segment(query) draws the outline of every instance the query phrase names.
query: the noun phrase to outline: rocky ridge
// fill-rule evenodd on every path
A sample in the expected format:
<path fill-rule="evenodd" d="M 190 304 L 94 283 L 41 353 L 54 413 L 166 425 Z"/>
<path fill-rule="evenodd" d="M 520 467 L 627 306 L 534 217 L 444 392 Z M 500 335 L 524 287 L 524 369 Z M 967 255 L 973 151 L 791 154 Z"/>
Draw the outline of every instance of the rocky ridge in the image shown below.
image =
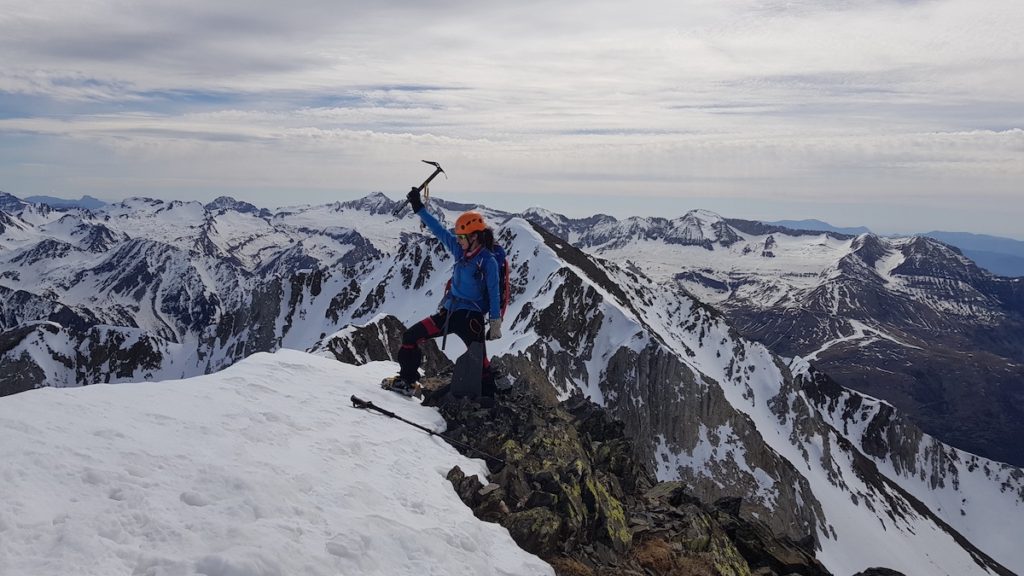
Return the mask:
<path fill-rule="evenodd" d="M 475 410 L 472 404 L 441 401 L 440 411 L 449 423 L 448 438 L 496 456 L 489 460 L 491 478 L 466 477 L 457 467 L 447 474 L 454 488 L 479 519 L 502 524 L 522 548 L 546 559 L 559 574 L 640 576 L 694 573 L 816 576 L 830 574 L 814 557 L 813 544 L 774 535 L 769 526 L 740 516 L 741 499 L 725 498 L 708 505 L 696 497 L 684 482 L 658 483 L 635 457 L 623 424 L 611 419 L 604 410 L 577 394 L 552 408 L 530 393 L 515 392 L 501 395 L 498 406 L 491 411 Z"/>
<path fill-rule="evenodd" d="M 471 456 L 486 454 L 491 478 L 468 477 L 456 466 L 447 475 L 455 490 L 479 519 L 502 524 L 522 548 L 543 558 L 555 568 L 557 574 L 638 576 L 696 574 L 820 576 L 830 574 L 814 557 L 814 540 L 799 542 L 775 534 L 766 524 L 741 516 L 741 498 L 724 498 L 712 504 L 701 502 L 684 482 L 658 482 L 647 466 L 640 460 L 622 422 L 612 419 L 607 411 L 577 393 L 556 405 L 527 388 L 519 387 L 500 392 L 497 405 L 487 410 L 472 402 L 449 397 L 443 384 L 451 374 L 451 363 L 437 362 L 440 353 L 433 340 L 424 344 L 426 381 L 436 390 L 423 404 L 437 406 L 449 425 L 444 438 Z M 395 318 L 384 317 L 361 327 L 348 330 L 329 339 L 319 351 L 354 365 L 391 358 L 402 328 Z"/>

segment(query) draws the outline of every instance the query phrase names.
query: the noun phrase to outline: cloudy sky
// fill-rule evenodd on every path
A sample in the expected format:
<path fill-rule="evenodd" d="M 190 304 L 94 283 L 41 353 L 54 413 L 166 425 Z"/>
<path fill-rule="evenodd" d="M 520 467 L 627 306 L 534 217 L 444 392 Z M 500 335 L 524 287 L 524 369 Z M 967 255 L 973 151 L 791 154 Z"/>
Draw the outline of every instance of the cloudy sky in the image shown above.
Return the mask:
<path fill-rule="evenodd" d="M 115 199 L 138 195 L 204 201 L 226 194 L 267 207 L 350 199 L 381 190 L 395 199 L 431 172 L 419 159 L 439 160 L 450 175 L 431 190 L 439 196 L 511 210 L 540 206 L 574 216 L 595 214 L 677 216 L 697 207 L 727 216 L 765 220 L 819 218 L 837 225 L 867 225 L 877 232 L 959 230 L 1024 238 L 1024 1 L 1018 0 L 674 0 L 519 2 L 384 0 L 380 1 L 0 0 L 0 189 L 22 197 L 37 194 Z"/>

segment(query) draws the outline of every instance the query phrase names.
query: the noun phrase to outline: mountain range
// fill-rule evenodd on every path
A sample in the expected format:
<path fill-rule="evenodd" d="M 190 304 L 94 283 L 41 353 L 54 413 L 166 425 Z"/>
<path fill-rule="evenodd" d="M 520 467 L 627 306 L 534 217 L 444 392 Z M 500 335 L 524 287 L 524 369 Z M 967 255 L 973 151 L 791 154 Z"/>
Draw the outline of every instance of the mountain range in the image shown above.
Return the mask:
<path fill-rule="evenodd" d="M 70 208 L 93 209 L 99 209 L 108 203 L 88 195 L 83 195 L 80 199 L 76 200 L 68 199 L 50 196 L 30 196 L 23 199 L 27 202 L 38 204 L 46 204 L 53 208 L 64 209 Z"/>
<path fill-rule="evenodd" d="M 799 233 L 695 210 L 675 220 L 594 218 L 574 220 L 535 209 L 519 215 L 482 208 L 510 254 L 514 291 L 503 339 L 489 343 L 489 351 L 517 383 L 553 400 L 581 391 L 622 419 L 638 454 L 664 480 L 684 481 L 703 498 L 743 497 L 739 512 L 797 540 L 809 539 L 825 566 L 838 575 L 882 565 L 910 574 L 1007 574 L 1024 569 L 1024 557 L 1011 538 L 1024 523 L 1024 477 L 1020 469 L 944 443 L 892 402 L 855 390 L 856 374 L 886 371 L 905 375 L 963 344 L 977 351 L 973 365 L 965 352 L 957 359 L 964 372 L 981 367 L 1001 379 L 985 388 L 987 410 L 1003 409 L 1011 421 L 1021 378 L 1013 351 L 1020 336 L 1020 283 L 980 271 L 954 249 L 933 240 Z M 357 201 L 265 211 L 224 197 L 207 205 L 136 198 L 93 210 L 58 211 L 31 203 L 0 215 L 0 392 L 9 394 L 39 386 L 173 379 L 218 371 L 259 350 L 329 348 L 336 331 L 389 314 L 409 324 L 435 310 L 451 265 L 450 257 L 412 220 L 389 216 L 396 203 L 376 193 Z M 434 199 L 430 208 L 445 222 L 467 207 Z M 925 329 L 942 330 L 941 340 L 924 340 Z M 951 396 L 956 383 L 943 381 L 939 391 Z M 451 340 L 447 352 L 457 356 L 461 344 Z"/>
<path fill-rule="evenodd" d="M 854 236 L 866 233 L 871 233 L 871 230 L 864 226 L 852 227 L 837 227 L 823 221 L 815 219 L 806 219 L 802 220 L 787 220 L 764 222 L 763 223 L 770 226 L 777 226 L 799 231 L 800 230 L 831 232 Z"/>
<path fill-rule="evenodd" d="M 960 248 L 963 254 L 982 267 L 998 275 L 1016 277 L 1024 277 L 1024 241 L 996 236 L 958 232 L 933 231 L 922 234 Z"/>
<path fill-rule="evenodd" d="M 727 219 L 706 211 L 693 211 L 677 219 L 637 218 L 622 220 L 569 219 L 538 210 L 526 215 L 591 253 L 636 267 L 663 284 L 678 284 L 701 301 L 717 307 L 745 334 L 787 357 L 805 357 L 846 386 L 893 403 L 928 432 L 952 444 L 978 454 L 1019 465 L 1024 464 L 1024 279 L 998 277 L 981 269 L 956 248 L 927 237 L 886 238 L 870 234 L 851 236 L 831 232 L 797 231 L 743 220 Z"/>

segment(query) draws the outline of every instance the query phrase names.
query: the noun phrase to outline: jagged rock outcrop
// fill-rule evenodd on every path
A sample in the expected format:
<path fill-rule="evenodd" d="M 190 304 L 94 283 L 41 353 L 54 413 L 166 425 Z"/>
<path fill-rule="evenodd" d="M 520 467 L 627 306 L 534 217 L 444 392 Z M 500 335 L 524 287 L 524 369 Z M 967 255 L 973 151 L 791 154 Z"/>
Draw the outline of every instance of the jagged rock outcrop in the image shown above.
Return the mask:
<path fill-rule="evenodd" d="M 628 575 L 694 574 L 823 575 L 830 574 L 814 557 L 813 544 L 775 536 L 767 525 L 740 517 L 741 499 L 727 499 L 711 504 L 700 501 L 684 482 L 655 483 L 652 474 L 637 458 L 622 422 L 612 420 L 604 409 L 577 395 L 554 407 L 532 393 L 520 390 L 501 395 L 497 408 L 481 411 L 471 403 L 443 398 L 428 398 L 427 404 L 438 404 L 450 427 L 446 434 L 460 450 L 468 447 L 495 456 L 487 460 L 493 474 L 486 487 L 477 476 L 468 477 L 457 467 L 447 475 L 455 490 L 480 519 L 501 523 L 523 548 L 548 560 L 559 574 Z"/>
<path fill-rule="evenodd" d="M 380 192 L 375 192 L 365 197 L 357 200 L 345 202 L 339 202 L 335 204 L 337 210 L 345 210 L 362 211 L 377 215 L 385 215 L 389 214 L 397 207 L 398 203 L 389 199 L 387 196 Z"/>
<path fill-rule="evenodd" d="M 776 531 L 799 540 L 816 533 L 824 515 L 807 482 L 793 466 L 767 445 L 759 430 L 726 399 L 719 384 L 701 375 L 685 360 L 697 354 L 691 346 L 702 342 L 668 342 L 666 331 L 653 325 L 667 320 L 648 311 L 662 309 L 648 280 L 590 257 L 540 228 L 533 229 L 568 266 L 554 271 L 540 288 L 542 296 L 524 304 L 512 323 L 512 330 L 523 330 L 538 336 L 535 342 L 518 353 L 503 355 L 501 361 L 513 378 L 550 403 L 587 383 L 587 391 L 625 423 L 629 434 L 636 439 L 636 456 L 663 478 L 684 479 L 705 500 L 746 494 L 742 514 L 748 519 L 762 518 Z M 710 335 L 721 330 L 721 314 L 699 304 L 687 312 L 688 297 L 665 309 L 672 323 L 686 334 Z M 749 376 L 749 367 L 737 365 L 732 376 L 739 380 Z M 727 349 L 718 354 L 724 362 L 741 352 Z M 713 444 L 715 457 L 699 456 L 706 451 L 706 443 Z M 610 326 L 614 326 L 616 346 L 608 346 Z M 722 342 L 735 341 L 736 335 L 726 335 Z"/>
<path fill-rule="evenodd" d="M 27 205 L 26 202 L 15 196 L 6 192 L 0 191 L 0 210 L 9 214 L 15 213 L 19 211 Z"/>
<path fill-rule="evenodd" d="M 700 444 L 707 443 L 722 452 L 719 457 L 673 470 L 662 461 L 654 460 L 655 465 L 663 467 L 667 475 L 677 474 L 691 486 L 690 490 L 705 500 L 715 500 L 729 494 L 747 494 L 741 512 L 747 518 L 763 518 L 777 532 L 799 539 L 815 534 L 824 516 L 806 481 L 796 469 L 766 444 L 754 424 L 732 407 L 718 386 L 698 378 L 676 355 L 653 343 L 638 352 L 622 347 L 609 362 L 605 378 L 609 390 L 638 390 L 645 409 L 637 409 L 631 396 L 619 392 L 607 407 L 625 421 L 632 436 L 643 440 L 636 443 L 646 455 L 668 453 L 694 454 L 701 451 Z M 750 469 L 762 470 L 771 478 L 779 479 L 768 488 L 762 485 L 763 479 L 749 473 Z M 733 452 L 742 452 L 742 458 Z"/>
<path fill-rule="evenodd" d="M 131 378 L 147 379 L 163 365 L 168 345 L 166 341 L 144 333 L 137 329 L 97 325 L 81 331 L 67 328 L 52 322 L 37 322 L 0 333 L 0 395 L 12 394 L 39 387 L 41 381 L 53 386 L 70 386 L 90 383 L 113 382 Z M 53 364 L 61 365 L 63 369 L 54 379 L 45 368 Z"/>
<path fill-rule="evenodd" d="M 374 319 L 367 324 L 348 328 L 320 342 L 311 349 L 310 353 L 325 353 L 344 363 L 359 365 L 375 361 L 397 361 L 397 352 L 401 344 L 405 326 L 395 316 L 383 316 Z M 421 372 L 428 379 L 451 371 L 453 364 L 439 349 L 433 340 L 422 343 L 423 361 Z"/>
<path fill-rule="evenodd" d="M 260 209 L 250 203 L 237 200 L 229 196 L 220 196 L 204 206 L 208 212 L 221 212 L 232 211 L 257 215 L 263 217 L 270 217 L 269 211 L 265 209 Z"/>

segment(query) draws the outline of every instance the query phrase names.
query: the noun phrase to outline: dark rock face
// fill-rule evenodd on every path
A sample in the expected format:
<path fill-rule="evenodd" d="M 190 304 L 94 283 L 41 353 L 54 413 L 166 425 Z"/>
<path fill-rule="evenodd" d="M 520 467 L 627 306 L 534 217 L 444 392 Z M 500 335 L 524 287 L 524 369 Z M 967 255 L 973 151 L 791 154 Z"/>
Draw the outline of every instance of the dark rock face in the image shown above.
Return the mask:
<path fill-rule="evenodd" d="M 377 321 L 361 326 L 348 329 L 341 335 L 321 341 L 311 352 L 328 351 L 339 361 L 355 365 L 361 365 L 374 361 L 398 361 L 396 356 L 402 341 L 402 336 L 406 328 L 398 319 L 392 316 L 385 316 Z M 423 355 L 422 371 L 427 378 L 452 371 L 453 364 L 438 348 L 435 341 L 429 340 L 420 345 Z"/>
<path fill-rule="evenodd" d="M 23 266 L 30 266 L 41 261 L 59 259 L 68 255 L 74 248 L 69 243 L 48 239 L 39 243 L 30 249 L 13 258 L 12 262 L 17 263 Z"/>
<path fill-rule="evenodd" d="M 371 214 L 389 214 L 397 207 L 398 203 L 387 198 L 383 193 L 376 192 L 363 198 L 353 201 L 337 203 L 336 207 L 338 211 L 350 210 L 367 212 Z"/>
<path fill-rule="evenodd" d="M 881 403 L 875 406 L 864 406 L 863 397 L 842 387 L 826 374 L 813 368 L 799 377 L 799 384 L 808 399 L 826 414 L 831 414 L 835 421 L 843 423 L 866 424 L 859 442 L 864 455 L 889 461 L 897 474 L 920 477 L 932 490 L 947 487 L 959 488 L 961 481 L 957 463 L 970 472 L 983 465 L 986 476 L 1003 478 L 1001 490 L 1014 493 L 1017 499 L 1024 500 L 1024 487 L 1019 483 L 1024 477 L 1024 470 L 995 462 L 982 462 L 978 456 L 961 452 L 933 439 L 926 441 L 924 432 L 904 415 L 887 404 Z"/>
<path fill-rule="evenodd" d="M 83 383 L 109 382 L 134 376 L 145 378 L 145 372 L 160 369 L 164 359 L 164 342 L 133 329 L 96 325 L 83 331 L 71 330 L 53 323 L 37 323 L 18 327 L 0 334 L 0 395 L 12 394 L 36 388 L 46 381 L 46 373 L 27 350 L 17 351 L 22 342 L 34 341 L 34 348 L 43 348 L 49 350 L 49 359 L 63 365 L 68 371 L 67 381 L 61 382 L 46 382 L 50 385 L 73 385 Z M 64 354 L 61 350 L 70 351 L 70 355 Z"/>
<path fill-rule="evenodd" d="M 485 486 L 477 477 L 466 477 L 457 467 L 447 475 L 454 488 L 478 518 L 504 525 L 520 546 L 550 562 L 558 574 L 656 575 L 667 574 L 797 574 L 814 576 L 830 574 L 814 557 L 813 544 L 775 536 L 767 525 L 740 517 L 741 499 L 724 500 L 712 505 L 701 502 L 683 482 L 657 484 L 635 453 L 624 424 L 609 417 L 606 411 L 578 395 L 554 407 L 530 392 L 516 391 L 500 395 L 497 407 L 485 411 L 468 402 L 433 398 L 426 403 L 438 404 L 449 425 L 447 436 L 459 450 L 473 449 L 490 455 L 491 483 Z"/>
<path fill-rule="evenodd" d="M 928 433 L 971 452 L 1016 465 L 1024 465 L 1024 317 L 1024 280 L 991 276 L 964 257 L 959 250 L 929 238 L 918 238 L 899 246 L 904 261 L 892 271 L 903 289 L 897 290 L 874 269 L 895 252 L 889 241 L 868 233 L 857 236 L 814 230 L 797 230 L 731 218 L 712 225 L 717 232 L 704 238 L 666 233 L 669 221 L 656 219 L 607 220 L 591 223 L 550 214 L 528 213 L 524 216 L 538 222 L 562 239 L 597 253 L 638 240 L 697 245 L 709 249 L 729 245 L 733 237 L 721 225 L 753 236 L 767 236 L 763 246 L 747 246 L 744 253 L 759 253 L 767 259 L 776 256 L 779 234 L 791 237 L 811 236 L 850 241 L 852 252 L 837 263 L 835 272 L 810 291 L 787 294 L 789 299 L 766 305 L 760 299 L 778 293 L 770 277 L 761 285 L 757 275 L 734 271 L 724 275 L 684 266 L 675 278 L 685 285 L 697 285 L 731 297 L 719 306 L 742 333 L 784 356 L 809 355 L 827 342 L 852 335 L 851 320 L 855 320 L 902 341 L 903 345 L 883 338 L 863 347 L 860 342 L 841 343 L 818 355 L 815 363 L 847 386 L 891 402 L 910 415 Z M 743 294 L 752 285 L 758 288 L 748 300 Z"/>
<path fill-rule="evenodd" d="M 47 325 L 41 326 L 20 326 L 12 330 L 0 333 L 0 376 L 0 397 L 21 392 L 38 387 L 40 382 L 45 378 L 45 374 L 27 351 L 14 355 L 7 354 L 29 336 L 39 329 L 55 331 L 54 327 Z"/>
<path fill-rule="evenodd" d="M 26 202 L 11 194 L 0 191 L 0 210 L 12 214 L 18 212 L 28 204 Z"/>
<path fill-rule="evenodd" d="M 210 212 L 224 212 L 230 210 L 238 212 L 259 215 L 261 211 L 254 205 L 247 202 L 237 200 L 228 196 L 222 196 L 205 205 L 205 209 Z"/>
<path fill-rule="evenodd" d="M 86 341 L 90 342 L 87 354 L 82 354 L 80 346 L 76 351 L 76 356 L 73 360 L 78 376 L 78 381 L 89 382 L 109 382 L 132 377 L 135 373 L 156 370 L 162 365 L 163 355 L 161 342 L 152 336 L 131 334 L 121 330 L 96 327 L 91 332 L 86 334 Z"/>
<path fill-rule="evenodd" d="M 893 271 L 905 286 L 904 292 L 895 292 L 874 268 L 886 250 L 878 236 L 866 235 L 854 239 L 854 251 L 837 263 L 838 277 L 805 294 L 798 308 L 766 309 L 754 302 L 727 302 L 722 309 L 744 334 L 784 356 L 808 355 L 825 342 L 852 335 L 851 318 L 890 337 L 839 342 L 819 354 L 813 363 L 845 386 L 886 400 L 910 416 L 927 433 L 957 447 L 984 457 L 1017 465 L 1024 464 L 1024 302 L 1021 281 L 994 277 L 978 268 L 955 249 L 928 238 L 918 238 L 902 247 L 904 262 Z"/>
<path fill-rule="evenodd" d="M 12 290 L 0 285 L 0 330 L 7 330 L 16 327 L 22 323 L 41 320 L 49 321 L 77 331 L 83 331 L 102 322 L 91 310 L 80 308 L 71 308 L 62 304 L 22 290 Z"/>
<path fill-rule="evenodd" d="M 679 354 L 695 355 L 688 348 L 680 352 L 665 342 L 645 321 L 644 310 L 655 306 L 648 284 L 627 270 L 624 280 L 609 263 L 597 261 L 541 229 L 536 229 L 550 249 L 575 269 L 563 268 L 554 273 L 540 292 L 552 294 L 545 306 L 527 303 L 512 323 L 513 330 L 524 324 L 540 338 L 521 353 L 499 358 L 510 376 L 551 405 L 581 382 L 597 382 L 608 410 L 625 424 L 627 433 L 635 439 L 635 456 L 662 477 L 686 480 L 695 494 L 709 501 L 725 496 L 749 495 L 740 513 L 746 518 L 766 518 L 772 529 L 798 540 L 814 533 L 824 522 L 822 510 L 806 479 L 789 463 L 768 447 L 753 423 L 730 404 L 717 383 L 698 377 Z M 746 463 L 725 456 L 707 464 L 712 474 L 702 472 L 699 466 L 674 466 L 660 460 L 658 454 L 691 454 L 708 430 L 715 446 L 729 442 Z M 640 332 L 617 349 L 609 350 L 598 339 L 608 320 L 604 311 L 614 315 L 618 306 L 634 313 Z M 674 320 L 695 332 L 710 333 L 722 319 L 720 312 L 698 305 Z M 596 354 L 601 354 L 601 375 L 591 374 Z M 755 468 L 765 471 L 766 476 L 756 477 L 748 471 Z M 718 436 L 716 430 L 727 431 L 728 438 Z"/>
<path fill-rule="evenodd" d="M 82 239 L 79 242 L 79 248 L 92 253 L 102 253 L 108 251 L 117 243 L 126 239 L 126 237 L 116 234 L 107 227 L 103 225 L 92 225 L 90 226 L 82 226 L 80 229 Z"/>
<path fill-rule="evenodd" d="M 748 419 L 734 410 L 718 387 L 697 379 L 677 356 L 658 346 L 652 345 L 638 352 L 623 348 L 610 361 L 606 374 L 609 390 L 628 390 L 631 386 L 640 391 L 647 410 L 638 410 L 625 394 L 616 397 L 621 399 L 609 403 L 608 408 L 625 422 L 631 436 L 638 439 L 635 443 L 645 456 L 656 452 L 655 438 L 662 438 L 666 447 L 692 453 L 701 435 L 701 429 L 729 428 L 742 445 L 748 465 L 764 470 L 777 480 L 774 484 L 778 500 L 787 504 L 774 506 L 753 496 L 761 490 L 755 478 L 742 472 L 737 464 L 726 459 L 708 464 L 715 469 L 714 480 L 691 471 L 678 470 L 694 494 L 709 502 L 726 495 L 747 494 L 741 514 L 746 518 L 765 517 L 776 532 L 800 539 L 815 533 L 824 522 L 824 515 L 805 478 L 787 461 L 765 446 L 759 432 Z M 720 440 L 713 436 L 710 441 L 716 445 Z"/>

